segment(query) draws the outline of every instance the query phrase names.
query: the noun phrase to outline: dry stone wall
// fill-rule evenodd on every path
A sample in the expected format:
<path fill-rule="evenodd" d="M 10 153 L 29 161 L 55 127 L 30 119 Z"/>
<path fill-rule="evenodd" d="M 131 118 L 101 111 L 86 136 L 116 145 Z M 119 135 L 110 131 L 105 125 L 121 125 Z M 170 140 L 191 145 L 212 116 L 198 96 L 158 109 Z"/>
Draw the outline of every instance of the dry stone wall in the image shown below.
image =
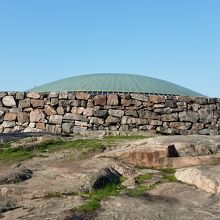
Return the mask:
<path fill-rule="evenodd" d="M 220 99 L 216 98 L 194 97 L 168 96 L 162 96 L 139 94 L 94 94 L 78 92 L 79 93 L 41 93 L 31 92 L 27 93 L 19 92 L 0 92 L 0 133 L 19 132 L 46 132 L 59 134 L 64 133 L 73 133 L 84 130 L 103 130 L 136 131 L 143 130 L 165 134 L 177 134 L 186 135 L 191 134 L 216 135 L 220 135 Z"/>

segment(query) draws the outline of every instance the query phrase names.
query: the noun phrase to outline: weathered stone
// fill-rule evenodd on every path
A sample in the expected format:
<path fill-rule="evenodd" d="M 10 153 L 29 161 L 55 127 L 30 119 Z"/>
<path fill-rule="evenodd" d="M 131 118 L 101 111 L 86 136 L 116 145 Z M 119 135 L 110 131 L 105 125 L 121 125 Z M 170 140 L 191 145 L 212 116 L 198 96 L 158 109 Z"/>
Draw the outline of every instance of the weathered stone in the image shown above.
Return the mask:
<path fill-rule="evenodd" d="M 45 118 L 45 116 L 42 110 L 36 109 L 30 112 L 30 122 L 43 122 Z"/>
<path fill-rule="evenodd" d="M 87 103 L 87 107 L 90 108 L 94 107 L 93 100 L 92 99 L 88 99 Z"/>
<path fill-rule="evenodd" d="M 170 100 L 169 99 L 165 100 L 165 107 L 176 108 L 177 106 L 175 101 L 174 100 Z"/>
<path fill-rule="evenodd" d="M 111 116 L 108 116 L 106 120 L 105 121 L 105 122 L 110 124 L 114 124 L 119 122 L 119 118 Z"/>
<path fill-rule="evenodd" d="M 214 113 L 214 117 L 216 118 L 220 118 L 220 110 L 215 110 Z"/>
<path fill-rule="evenodd" d="M 173 109 L 169 107 L 164 108 L 154 109 L 154 112 L 160 114 L 169 114 L 173 112 Z"/>
<path fill-rule="evenodd" d="M 6 93 L 4 92 L 0 92 L 0 98 L 2 98 L 6 96 Z"/>
<path fill-rule="evenodd" d="M 196 112 L 200 109 L 201 106 L 198 104 L 193 103 L 193 104 L 190 105 L 191 108 L 189 108 Z"/>
<path fill-rule="evenodd" d="M 57 107 L 57 112 L 59 115 L 63 115 L 65 112 L 63 107 L 62 106 L 58 106 L 60 107 Z"/>
<path fill-rule="evenodd" d="M 178 113 L 174 113 L 170 114 L 166 114 L 161 116 L 161 121 L 178 121 Z"/>
<path fill-rule="evenodd" d="M 30 108 L 25 108 L 24 107 L 23 112 L 29 112 L 33 111 L 33 108 L 29 107 Z"/>
<path fill-rule="evenodd" d="M 61 125 L 51 125 L 47 124 L 46 127 L 46 132 L 56 134 L 61 134 L 62 130 L 63 129 L 59 126 Z"/>
<path fill-rule="evenodd" d="M 174 128 L 169 128 L 161 127 L 157 127 L 156 130 L 158 133 L 165 134 L 174 135 L 175 134 L 179 134 L 179 130 Z"/>
<path fill-rule="evenodd" d="M 94 98 L 94 104 L 97 105 L 103 106 L 106 105 L 106 95 L 96 95 Z"/>
<path fill-rule="evenodd" d="M 72 113 L 79 114 L 79 115 L 83 114 L 83 113 L 85 109 L 84 107 L 73 107 L 71 111 Z"/>
<path fill-rule="evenodd" d="M 197 112 L 189 111 L 187 112 L 183 111 L 185 112 L 181 112 L 180 111 L 179 116 L 180 121 L 183 121 L 195 123 L 198 121 L 199 117 L 198 113 Z"/>
<path fill-rule="evenodd" d="M 216 104 L 217 100 L 217 98 L 208 98 L 208 104 Z"/>
<path fill-rule="evenodd" d="M 59 106 L 65 107 L 70 106 L 70 105 L 72 101 L 66 99 L 63 99 L 59 100 Z M 74 101 L 76 101 L 75 99 Z"/>
<path fill-rule="evenodd" d="M 130 106 L 132 104 L 132 100 L 130 99 L 122 99 L 121 102 L 122 105 L 125 106 Z"/>
<path fill-rule="evenodd" d="M 63 123 L 62 126 L 63 132 L 66 133 L 71 133 L 71 128 L 72 130 L 73 123 Z"/>
<path fill-rule="evenodd" d="M 204 128 L 204 124 L 202 123 L 195 123 L 192 125 L 192 129 L 190 130 L 197 130 L 195 131 L 200 130 Z"/>
<path fill-rule="evenodd" d="M 188 96 L 178 96 L 176 97 L 178 102 L 184 102 L 188 104 L 192 102 L 192 98 Z"/>
<path fill-rule="evenodd" d="M 150 96 L 149 97 L 149 101 L 153 103 L 164 103 L 165 101 L 165 97 L 163 96 L 158 96 L 154 95 L 156 96 L 152 95 Z"/>
<path fill-rule="evenodd" d="M 203 130 L 199 130 L 199 134 L 202 135 L 209 135 L 210 133 L 210 129 L 201 129 Z"/>
<path fill-rule="evenodd" d="M 76 99 L 75 93 L 72 92 L 67 94 L 69 96 L 67 98 L 70 100 L 75 100 L 75 97 Z"/>
<path fill-rule="evenodd" d="M 86 108 L 83 113 L 83 115 L 88 117 L 93 116 L 93 108 Z"/>
<path fill-rule="evenodd" d="M 94 115 L 95 117 L 106 118 L 108 115 L 108 111 L 106 110 L 96 110 L 95 112 L 94 110 Z"/>
<path fill-rule="evenodd" d="M 150 125 L 154 125 L 157 126 L 162 125 L 162 121 L 156 120 L 150 120 L 149 123 Z"/>
<path fill-rule="evenodd" d="M 59 102 L 58 98 L 51 98 L 50 102 L 51 106 L 57 106 Z"/>
<path fill-rule="evenodd" d="M 87 122 L 75 121 L 75 125 L 81 127 L 87 127 L 88 125 L 88 123 Z"/>
<path fill-rule="evenodd" d="M 14 113 L 22 112 L 22 108 L 12 107 L 14 108 L 10 108 L 9 111 L 9 112 Z"/>
<path fill-rule="evenodd" d="M 210 193 L 216 194 L 214 193 L 220 193 L 220 189 L 219 185 L 220 183 L 219 174 L 219 170 L 220 166 L 218 165 L 219 166 L 207 167 L 194 167 L 177 170 L 177 171 L 175 174 L 175 176 L 178 180 L 191 185 L 195 185 L 196 187 Z"/>
<path fill-rule="evenodd" d="M 59 99 L 67 99 L 68 97 L 68 96 L 67 92 L 62 92 L 60 93 L 59 94 Z"/>
<path fill-rule="evenodd" d="M 165 106 L 165 104 L 164 103 L 160 103 L 158 104 L 154 104 L 153 107 L 156 108 L 164 108 Z"/>
<path fill-rule="evenodd" d="M 142 102 L 138 100 L 133 99 L 131 102 L 131 104 L 135 106 L 136 107 L 138 107 L 142 105 Z"/>
<path fill-rule="evenodd" d="M 15 98 L 16 100 L 20 100 L 24 99 L 24 92 L 17 92 Z"/>
<path fill-rule="evenodd" d="M 2 103 L 5 105 L 3 106 L 10 107 L 16 106 L 16 103 L 13 96 L 5 96 L 4 98 L 3 96 Z"/>
<path fill-rule="evenodd" d="M 45 127 L 46 129 L 45 123 L 41 122 L 37 123 L 36 124 L 36 128 L 41 130 L 45 130 Z"/>
<path fill-rule="evenodd" d="M 48 114 L 48 116 L 57 114 L 56 110 L 51 107 L 52 106 L 46 105 L 44 110 L 46 114 L 47 116 Z"/>
<path fill-rule="evenodd" d="M 200 97 L 196 97 L 194 98 L 193 98 L 195 103 L 198 104 L 202 105 L 203 104 L 207 104 L 208 103 L 208 99 L 206 98 Z"/>
<path fill-rule="evenodd" d="M 63 119 L 65 120 L 69 120 L 76 121 L 74 120 L 78 121 L 82 120 L 82 115 L 80 115 L 72 113 L 66 113 L 65 115 L 64 113 Z"/>
<path fill-rule="evenodd" d="M 191 127 L 191 123 L 189 122 L 184 122 L 186 123 L 182 122 L 171 122 L 170 125 L 171 128 L 173 128 L 182 130 L 186 130 L 190 128 Z"/>
<path fill-rule="evenodd" d="M 127 124 L 148 124 L 148 120 L 146 119 L 137 118 L 133 118 L 129 116 L 123 116 L 121 120 L 121 123 L 122 125 Z"/>
<path fill-rule="evenodd" d="M 25 108 L 30 107 L 30 99 L 22 99 L 24 100 L 20 100 L 19 103 L 19 108 Z"/>
<path fill-rule="evenodd" d="M 210 134 L 211 136 L 215 136 L 219 134 L 218 129 L 210 129 Z"/>
<path fill-rule="evenodd" d="M 110 167 L 108 168 L 104 168 L 100 170 L 91 177 L 90 182 L 90 189 L 93 190 L 101 189 L 105 187 L 110 184 L 118 184 L 120 182 L 120 178 L 121 174 L 114 169 Z"/>
<path fill-rule="evenodd" d="M 55 124 L 60 125 L 62 124 L 62 120 L 63 116 L 59 115 L 51 115 L 49 119 L 49 123 L 51 124 Z"/>
<path fill-rule="evenodd" d="M 126 116 L 131 116 L 137 118 L 138 116 L 138 115 L 137 111 L 133 110 L 126 110 L 125 113 Z"/>
<path fill-rule="evenodd" d="M 88 100 L 90 98 L 90 94 L 88 93 L 87 93 L 80 92 L 76 93 L 76 98 L 82 100 Z"/>
<path fill-rule="evenodd" d="M 85 100 L 81 100 L 80 102 L 80 106 L 86 108 L 87 106 L 87 101 Z"/>
<path fill-rule="evenodd" d="M 159 116 L 155 113 L 147 110 L 142 109 L 138 111 L 139 118 L 149 119 L 147 118 L 154 119 L 158 119 L 161 117 Z"/>
<path fill-rule="evenodd" d="M 124 115 L 124 111 L 123 110 L 119 110 L 109 109 L 108 113 L 111 117 L 112 116 L 120 118 Z"/>
<path fill-rule="evenodd" d="M 13 113 L 6 113 L 4 117 L 4 120 L 9 121 L 15 121 L 17 117 L 17 114 Z"/>
<path fill-rule="evenodd" d="M 2 185 L 16 183 L 27 180 L 31 178 L 33 173 L 31 170 L 25 168 L 17 167 L 19 168 L 14 168 L 6 171 L 1 174 L 0 177 L 0 185 Z"/>
<path fill-rule="evenodd" d="M 15 121 L 3 121 L 2 126 L 5 128 L 10 128 L 15 126 Z"/>
<path fill-rule="evenodd" d="M 208 123 L 212 122 L 213 118 L 213 111 L 203 109 L 199 109 L 198 114 L 199 114 L 200 122 L 205 123 L 205 124 Z"/>
<path fill-rule="evenodd" d="M 48 96 L 48 98 L 56 98 L 60 95 L 56 92 L 50 92 Z"/>
<path fill-rule="evenodd" d="M 109 106 L 114 105 L 118 105 L 119 103 L 118 95 L 116 94 L 108 94 L 107 97 L 107 105 L 111 105 Z"/>
<path fill-rule="evenodd" d="M 90 119 L 90 124 L 93 124 L 100 125 L 104 124 L 104 120 L 102 118 L 92 117 Z"/>
<path fill-rule="evenodd" d="M 39 93 L 35 92 L 29 92 L 26 96 L 27 98 L 38 99 L 41 97 Z"/>
<path fill-rule="evenodd" d="M 147 95 L 136 93 L 132 94 L 131 93 L 131 98 L 134 99 L 142 101 L 148 101 L 149 97 Z"/>
<path fill-rule="evenodd" d="M 42 100 L 31 99 L 31 105 L 34 107 L 43 107 L 44 105 L 44 101 Z"/>
<path fill-rule="evenodd" d="M 70 102 L 70 105 L 74 107 L 80 107 L 81 105 L 81 101 L 79 100 L 74 100 Z"/>

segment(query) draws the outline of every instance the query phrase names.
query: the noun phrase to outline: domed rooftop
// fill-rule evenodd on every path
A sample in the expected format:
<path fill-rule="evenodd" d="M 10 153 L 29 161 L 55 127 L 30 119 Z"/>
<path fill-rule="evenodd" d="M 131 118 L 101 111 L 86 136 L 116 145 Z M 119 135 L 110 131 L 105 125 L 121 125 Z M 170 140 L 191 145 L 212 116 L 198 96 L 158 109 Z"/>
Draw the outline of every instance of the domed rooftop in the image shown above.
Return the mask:
<path fill-rule="evenodd" d="M 126 74 L 106 73 L 100 73 L 98 74 L 92 74 L 76 76 L 56 81 L 36 87 L 35 87 L 29 91 L 46 92 L 51 92 L 72 91 L 95 92 L 116 92 L 137 93 L 156 94 L 188 96 L 203 96 L 203 95 L 194 91 L 164 80 L 154 78 L 141 75 Z"/>

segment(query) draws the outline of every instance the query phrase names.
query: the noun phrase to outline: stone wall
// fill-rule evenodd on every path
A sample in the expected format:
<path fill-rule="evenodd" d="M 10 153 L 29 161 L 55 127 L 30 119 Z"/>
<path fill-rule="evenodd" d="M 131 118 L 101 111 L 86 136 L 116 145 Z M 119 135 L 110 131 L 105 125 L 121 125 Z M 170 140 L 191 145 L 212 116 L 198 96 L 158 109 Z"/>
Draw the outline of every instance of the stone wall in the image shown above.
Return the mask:
<path fill-rule="evenodd" d="M 32 92 L 28 93 L 14 92 L 0 92 L 0 133 L 6 133 L 19 131 L 22 132 L 45 132 L 61 134 L 62 133 L 73 133 L 84 130 L 99 130 L 140 131 L 138 130 L 156 132 L 166 134 L 180 134 L 184 135 L 191 134 L 220 135 L 220 99 L 216 98 L 194 97 L 168 96 L 161 96 L 138 94 L 101 94 L 79 93 L 38 93 Z"/>

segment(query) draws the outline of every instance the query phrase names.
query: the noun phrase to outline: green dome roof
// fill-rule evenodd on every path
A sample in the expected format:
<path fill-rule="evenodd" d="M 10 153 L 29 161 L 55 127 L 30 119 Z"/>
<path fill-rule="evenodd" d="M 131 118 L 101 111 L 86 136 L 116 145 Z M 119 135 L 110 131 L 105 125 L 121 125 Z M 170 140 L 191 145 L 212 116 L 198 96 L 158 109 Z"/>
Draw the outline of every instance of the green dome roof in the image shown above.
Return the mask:
<path fill-rule="evenodd" d="M 125 74 L 102 73 L 98 74 L 92 74 L 76 76 L 60 80 L 39 86 L 32 89 L 29 91 L 47 92 L 56 91 L 54 92 L 67 91 L 73 91 L 96 92 L 121 92 L 136 93 L 159 94 L 175 95 L 190 96 L 204 96 L 201 94 L 196 92 L 167 81 L 141 75 Z"/>

